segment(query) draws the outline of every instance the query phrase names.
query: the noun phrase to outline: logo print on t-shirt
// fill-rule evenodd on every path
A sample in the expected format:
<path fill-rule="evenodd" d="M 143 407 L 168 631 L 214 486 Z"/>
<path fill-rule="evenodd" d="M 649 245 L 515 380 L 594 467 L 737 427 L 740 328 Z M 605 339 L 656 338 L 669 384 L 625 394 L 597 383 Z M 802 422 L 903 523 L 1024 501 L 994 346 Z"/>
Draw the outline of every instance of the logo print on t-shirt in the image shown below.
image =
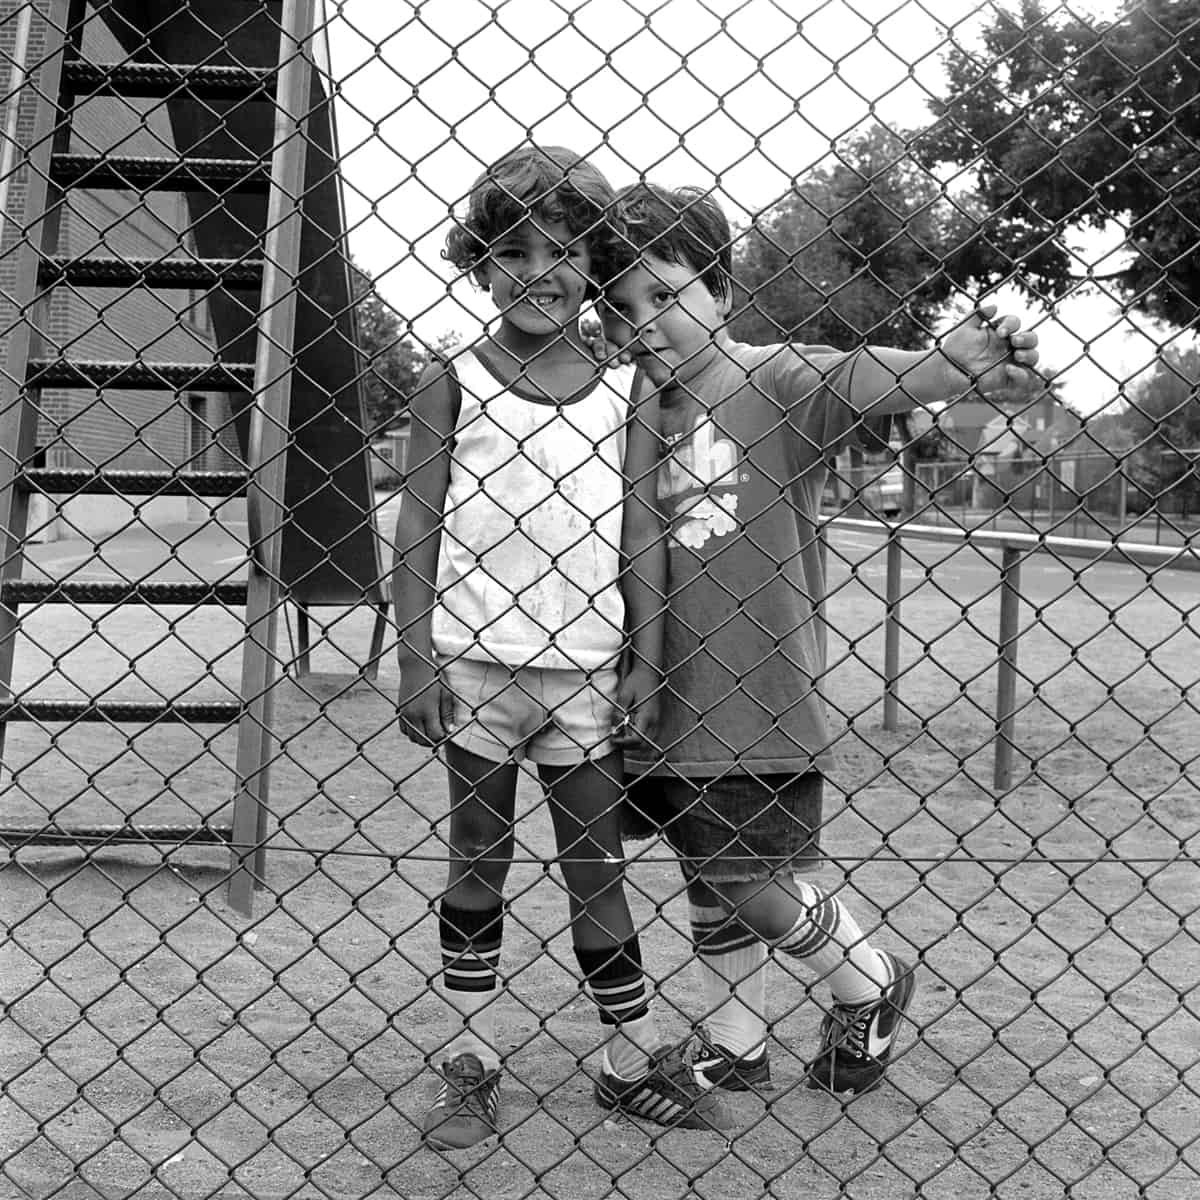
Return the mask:
<path fill-rule="evenodd" d="M 738 467 L 738 449 L 734 441 L 717 436 L 716 426 L 709 416 L 701 415 L 695 419 L 690 435 L 675 440 L 659 475 L 658 496 L 672 517 L 671 540 L 678 545 L 694 549 L 702 547 L 710 538 L 723 536 L 736 530 Z"/>

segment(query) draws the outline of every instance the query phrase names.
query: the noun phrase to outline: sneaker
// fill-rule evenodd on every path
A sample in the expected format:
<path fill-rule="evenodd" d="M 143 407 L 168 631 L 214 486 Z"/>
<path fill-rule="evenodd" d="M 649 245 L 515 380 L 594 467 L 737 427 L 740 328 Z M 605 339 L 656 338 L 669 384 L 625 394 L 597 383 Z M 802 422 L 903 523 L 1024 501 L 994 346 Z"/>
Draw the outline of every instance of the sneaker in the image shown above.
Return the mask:
<path fill-rule="evenodd" d="M 652 1054 L 650 1072 L 640 1079 L 628 1082 L 611 1075 L 604 1068 L 595 1086 L 595 1098 L 601 1107 L 668 1127 L 720 1130 L 730 1129 L 733 1120 L 718 1098 L 698 1083 L 682 1047 L 662 1047 Z"/>
<path fill-rule="evenodd" d="M 892 979 L 879 1000 L 857 1005 L 834 1004 L 822 1023 L 820 1052 L 808 1071 L 807 1086 L 839 1093 L 863 1094 L 876 1086 L 883 1077 L 901 1027 L 901 1017 L 909 1006 L 915 991 L 915 976 L 913 967 L 889 953 L 881 952 Z"/>
<path fill-rule="evenodd" d="M 443 1083 L 423 1122 L 423 1136 L 429 1144 L 442 1149 L 464 1149 L 475 1145 L 498 1132 L 498 1114 L 500 1073 L 497 1068 L 486 1072 L 480 1059 L 473 1053 L 463 1053 L 442 1064 Z"/>
<path fill-rule="evenodd" d="M 770 1062 L 766 1044 L 761 1046 L 757 1055 L 738 1056 L 710 1039 L 702 1025 L 698 1031 L 696 1044 L 691 1054 L 691 1064 L 698 1083 L 704 1088 L 717 1087 L 732 1091 L 746 1091 L 760 1088 L 770 1083 Z"/>

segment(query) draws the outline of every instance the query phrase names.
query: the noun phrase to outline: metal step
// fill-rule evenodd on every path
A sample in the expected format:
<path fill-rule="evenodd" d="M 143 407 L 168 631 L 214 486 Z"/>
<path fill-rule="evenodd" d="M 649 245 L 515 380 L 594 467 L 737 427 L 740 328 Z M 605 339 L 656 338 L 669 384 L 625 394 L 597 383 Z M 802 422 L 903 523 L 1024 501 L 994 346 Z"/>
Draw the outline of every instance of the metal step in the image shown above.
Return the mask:
<path fill-rule="evenodd" d="M 243 709 L 241 701 L 181 701 L 173 703 L 147 701 L 43 700 L 0 700 L 0 721 L 19 721 L 76 723 L 85 722 L 91 723 L 184 724 L 191 725 L 212 724 L 229 725 L 237 722 Z"/>
<path fill-rule="evenodd" d="M 228 99 L 273 99 L 276 73 L 274 69 L 231 66 L 184 65 L 138 62 L 94 63 L 73 59 L 65 62 L 63 68 L 64 87 L 72 94 L 111 95 L 146 97 L 186 97 Z"/>
<path fill-rule="evenodd" d="M 184 843 L 228 846 L 232 841 L 232 829 L 218 826 L 152 826 L 114 825 L 70 828 L 18 827 L 0 828 L 0 845 L 10 851 L 28 845 L 78 846 L 81 842 L 124 843 Z"/>
<path fill-rule="evenodd" d="M 27 470 L 17 478 L 27 490 L 56 495 L 94 494 L 155 496 L 162 495 L 178 495 L 202 497 L 226 497 L 243 495 L 246 491 L 248 476 L 243 472 L 156 471 L 67 469 L 39 468 Z"/>
<path fill-rule="evenodd" d="M 174 391 L 197 390 L 251 392 L 254 384 L 254 365 L 247 363 L 160 363 L 137 361 L 99 361 L 33 358 L 28 361 L 26 385 L 31 388 L 120 388 L 130 390 L 161 390 Z"/>
<path fill-rule="evenodd" d="M 258 289 L 262 283 L 263 263 L 262 259 L 184 259 L 114 258 L 99 257 L 73 258 L 56 256 L 40 260 L 37 283 L 43 288 L 65 283 L 81 286 L 144 286 L 162 288 L 207 289 L 220 286 L 229 289 Z"/>
<path fill-rule="evenodd" d="M 61 188 L 78 187 L 97 189 L 196 191 L 215 193 L 230 191 L 265 193 L 269 186 L 269 164 L 253 159 L 160 158 L 152 157 L 57 154 L 51 156 L 50 180 Z"/>
<path fill-rule="evenodd" d="M 15 580 L 0 583 L 0 601 L 11 607 L 19 605 L 66 603 L 76 605 L 99 604 L 142 604 L 150 606 L 216 604 L 232 606 L 245 606 L 248 586 L 243 582 L 214 583 L 195 581 L 145 581 L 139 582 L 91 580 L 73 581 L 39 580 Z"/>

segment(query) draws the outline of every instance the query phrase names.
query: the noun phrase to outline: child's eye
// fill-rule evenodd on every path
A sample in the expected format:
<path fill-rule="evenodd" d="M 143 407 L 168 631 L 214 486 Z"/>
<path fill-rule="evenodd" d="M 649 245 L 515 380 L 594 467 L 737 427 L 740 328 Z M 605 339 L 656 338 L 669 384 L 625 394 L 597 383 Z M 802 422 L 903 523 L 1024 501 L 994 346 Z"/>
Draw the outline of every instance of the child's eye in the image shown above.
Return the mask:
<path fill-rule="evenodd" d="M 665 306 L 673 302 L 676 298 L 676 292 L 663 289 L 655 292 L 653 296 L 654 303 L 658 306 Z"/>

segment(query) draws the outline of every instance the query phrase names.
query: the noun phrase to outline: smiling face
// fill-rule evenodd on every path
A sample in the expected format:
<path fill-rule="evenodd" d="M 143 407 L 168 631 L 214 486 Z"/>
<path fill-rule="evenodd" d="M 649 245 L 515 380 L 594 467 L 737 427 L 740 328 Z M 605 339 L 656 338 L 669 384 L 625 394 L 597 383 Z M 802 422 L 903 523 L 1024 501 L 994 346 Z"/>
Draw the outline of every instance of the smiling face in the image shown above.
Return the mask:
<path fill-rule="evenodd" d="M 586 236 L 575 236 L 563 220 L 549 220 L 534 214 L 498 239 L 476 271 L 477 281 L 489 291 L 507 326 L 528 336 L 545 338 L 575 325 L 591 284 L 591 257 Z"/>
<path fill-rule="evenodd" d="M 632 352 L 637 363 L 656 385 L 685 381 L 695 376 L 709 361 L 723 332 L 730 308 L 729 299 L 713 295 L 700 275 L 692 268 L 646 254 L 605 290 L 602 308 L 606 340 Z"/>

